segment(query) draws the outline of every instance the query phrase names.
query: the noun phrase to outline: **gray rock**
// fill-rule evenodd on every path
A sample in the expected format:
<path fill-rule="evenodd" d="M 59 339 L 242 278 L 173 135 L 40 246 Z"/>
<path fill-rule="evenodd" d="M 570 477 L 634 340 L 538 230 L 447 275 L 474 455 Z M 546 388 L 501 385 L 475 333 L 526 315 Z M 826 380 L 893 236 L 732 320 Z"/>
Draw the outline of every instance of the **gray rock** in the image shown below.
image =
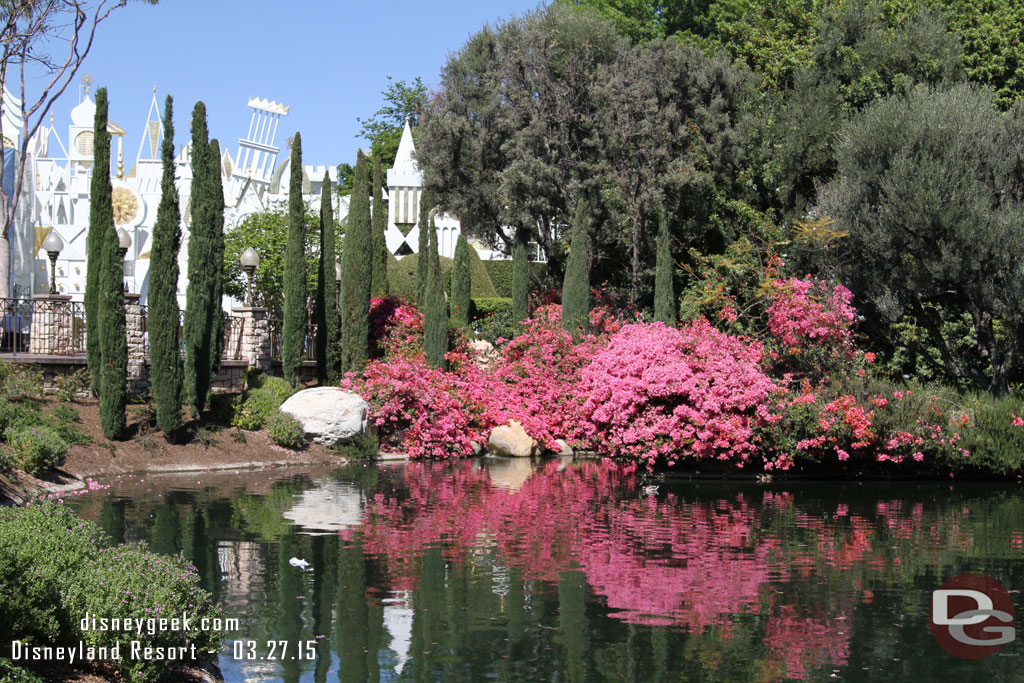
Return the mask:
<path fill-rule="evenodd" d="M 302 425 L 307 437 L 320 444 L 332 445 L 344 442 L 359 434 L 365 434 L 368 429 L 368 418 L 369 404 L 358 395 L 330 387 L 319 387 L 300 391 L 288 398 L 280 407 L 280 411 L 294 416 Z"/>
<path fill-rule="evenodd" d="M 491 453 L 502 456 L 525 457 L 539 454 L 542 450 L 540 444 L 526 433 L 521 424 L 515 420 L 511 420 L 509 424 L 496 427 L 492 430 L 488 442 L 488 448 Z"/>

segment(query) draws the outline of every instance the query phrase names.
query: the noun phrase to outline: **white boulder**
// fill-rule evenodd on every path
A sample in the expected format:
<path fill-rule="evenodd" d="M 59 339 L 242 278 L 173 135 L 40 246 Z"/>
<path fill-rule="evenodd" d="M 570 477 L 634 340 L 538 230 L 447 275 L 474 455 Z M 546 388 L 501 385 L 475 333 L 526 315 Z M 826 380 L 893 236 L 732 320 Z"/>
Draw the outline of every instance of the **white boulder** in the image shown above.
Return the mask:
<path fill-rule="evenodd" d="M 291 396 L 280 406 L 279 410 L 295 417 L 303 426 L 305 434 L 315 442 L 324 445 L 332 445 L 344 442 L 359 434 L 367 433 L 369 404 L 357 394 L 330 387 L 318 387 L 299 391 Z"/>

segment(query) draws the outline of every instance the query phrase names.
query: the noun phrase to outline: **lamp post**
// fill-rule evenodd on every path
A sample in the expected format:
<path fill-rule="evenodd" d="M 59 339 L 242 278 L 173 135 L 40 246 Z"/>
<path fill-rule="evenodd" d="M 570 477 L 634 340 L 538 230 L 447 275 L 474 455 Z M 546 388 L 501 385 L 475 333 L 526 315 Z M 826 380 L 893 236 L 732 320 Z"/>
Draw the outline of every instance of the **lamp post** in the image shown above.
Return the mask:
<path fill-rule="evenodd" d="M 118 228 L 117 231 L 119 251 L 120 257 L 123 263 L 128 250 L 132 244 L 132 240 L 130 234 L 123 228 Z M 123 287 L 123 291 L 127 292 L 128 290 L 127 282 L 124 280 Z"/>
<path fill-rule="evenodd" d="M 253 307 L 252 284 L 254 273 L 260 262 L 260 257 L 254 248 L 248 247 L 242 254 L 240 258 L 241 266 L 247 277 L 246 307 Z"/>
<path fill-rule="evenodd" d="M 62 240 L 54 229 L 51 229 L 48 235 L 42 244 L 42 249 L 46 251 L 51 263 L 51 279 L 49 291 L 50 296 L 58 293 L 55 280 L 55 273 L 56 261 L 60 252 L 63 248 L 64 244 Z"/>

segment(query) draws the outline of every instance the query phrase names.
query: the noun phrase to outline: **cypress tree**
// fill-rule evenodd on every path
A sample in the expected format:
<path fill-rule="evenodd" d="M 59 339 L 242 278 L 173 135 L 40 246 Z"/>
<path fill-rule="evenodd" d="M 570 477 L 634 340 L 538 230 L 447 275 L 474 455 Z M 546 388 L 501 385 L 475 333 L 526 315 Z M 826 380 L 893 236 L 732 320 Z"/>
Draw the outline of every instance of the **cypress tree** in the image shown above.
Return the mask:
<path fill-rule="evenodd" d="M 429 209 L 430 199 L 428 193 L 424 190 L 420 196 L 418 247 L 416 270 L 415 293 L 417 304 L 422 307 L 425 303 L 425 294 L 429 264 L 427 258 L 430 242 L 430 235 L 434 232 Z"/>
<path fill-rule="evenodd" d="M 521 331 L 521 323 L 528 318 L 529 266 L 527 251 L 527 233 L 525 229 L 519 228 L 516 233 L 516 237 L 513 252 L 512 305 L 512 313 L 513 323 L 517 332 Z"/>
<path fill-rule="evenodd" d="M 211 349 L 209 375 L 211 380 L 216 377 L 224 349 L 225 313 L 222 307 L 224 276 L 224 254 L 225 248 L 224 231 L 224 199 L 222 178 L 221 154 L 218 140 L 212 139 L 210 143 L 210 154 L 208 158 L 210 187 L 210 201 L 212 206 L 211 243 L 211 258 L 210 263 L 212 298 L 209 345 Z"/>
<path fill-rule="evenodd" d="M 388 254 L 385 237 L 385 233 L 387 226 L 387 212 L 383 199 L 382 184 L 383 180 L 380 154 L 374 154 L 372 209 L 372 273 L 371 296 L 381 298 L 389 295 L 389 287 L 387 273 Z"/>
<path fill-rule="evenodd" d="M 181 427 L 181 412 L 182 376 L 178 338 L 179 314 L 176 292 L 179 274 L 178 257 L 181 241 L 179 198 L 174 180 L 175 171 L 172 111 L 173 100 L 169 95 L 165 101 L 164 124 L 164 137 L 162 143 L 162 169 L 161 196 L 153 232 L 153 246 L 151 256 L 148 319 L 150 334 L 150 369 L 151 389 L 155 402 L 157 427 L 167 435 Z"/>
<path fill-rule="evenodd" d="M 113 223 L 112 190 L 110 175 L 110 135 L 107 128 L 108 104 L 106 88 L 100 88 L 96 91 L 93 148 L 93 174 L 91 180 L 86 285 L 84 300 L 86 319 L 86 340 L 87 362 L 90 375 L 90 385 L 94 395 L 100 394 L 102 356 L 100 330 L 101 323 L 100 300 L 103 242 L 107 234 L 106 228 Z"/>
<path fill-rule="evenodd" d="M 184 372 L 185 399 L 195 416 L 203 410 L 211 381 L 210 371 L 214 349 L 210 345 L 214 307 L 215 278 L 221 271 L 222 264 L 213 265 L 215 249 L 214 227 L 219 207 L 223 208 L 223 196 L 214 199 L 214 179 L 210 177 L 211 165 L 205 105 L 198 101 L 194 108 L 191 126 L 192 138 L 191 161 L 193 176 L 191 192 L 191 222 L 188 246 L 188 285 L 186 295 L 186 308 L 183 323 L 186 354 Z"/>
<path fill-rule="evenodd" d="M 424 342 L 426 361 L 438 367 L 446 370 L 445 354 L 448 349 L 448 307 L 445 301 L 439 259 L 436 232 L 431 229 L 428 245 L 428 253 L 420 255 L 428 264 L 424 297 Z"/>
<path fill-rule="evenodd" d="M 305 231 L 304 208 L 302 197 L 302 173 L 301 136 L 296 132 L 291 149 L 290 166 L 288 232 L 284 263 L 283 288 L 284 305 L 282 339 L 282 368 L 284 379 L 294 386 L 298 384 L 300 373 L 306 329 Z"/>
<path fill-rule="evenodd" d="M 450 304 L 451 318 L 454 325 L 468 332 L 469 328 L 469 312 L 471 301 L 471 283 L 469 246 L 464 236 L 460 232 L 454 255 L 454 261 L 451 276 L 451 300 Z"/>
<path fill-rule="evenodd" d="M 655 320 L 663 322 L 667 325 L 674 326 L 677 322 L 677 305 L 673 279 L 673 263 L 671 253 L 666 214 L 662 208 L 658 212 L 659 230 L 656 247 L 656 261 L 654 311 Z"/>
<path fill-rule="evenodd" d="M 102 433 L 109 439 L 123 438 L 126 424 L 127 384 L 127 350 L 126 321 L 123 286 L 123 260 L 120 253 L 118 236 L 112 219 L 106 226 L 102 252 L 102 261 L 97 302 L 100 318 L 101 377 L 100 388 L 100 420 Z"/>
<path fill-rule="evenodd" d="M 332 203 L 332 188 L 329 176 L 326 172 L 322 183 L 320 217 L 320 256 L 318 262 L 318 276 L 315 308 L 317 377 L 321 383 L 335 383 L 340 377 L 340 357 L 341 349 L 335 265 L 336 261 L 335 232 Z"/>
<path fill-rule="evenodd" d="M 588 329 L 589 301 L 590 290 L 588 260 L 588 220 L 584 200 L 579 200 L 572 228 L 570 251 L 567 261 L 562 293 L 562 327 L 573 334 Z"/>
<path fill-rule="evenodd" d="M 371 223 L 367 173 L 365 155 L 359 150 L 353 183 L 342 261 L 342 347 L 343 371 L 348 372 L 361 372 L 369 356 L 369 312 L 371 277 Z"/>

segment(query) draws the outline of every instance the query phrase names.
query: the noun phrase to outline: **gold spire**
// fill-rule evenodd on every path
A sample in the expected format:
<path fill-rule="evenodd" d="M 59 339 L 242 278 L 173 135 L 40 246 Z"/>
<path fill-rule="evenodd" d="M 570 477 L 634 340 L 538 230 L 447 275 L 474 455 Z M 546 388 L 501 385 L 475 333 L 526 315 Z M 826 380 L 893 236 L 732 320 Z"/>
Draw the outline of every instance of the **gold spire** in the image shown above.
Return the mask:
<path fill-rule="evenodd" d="M 90 95 L 91 87 L 94 81 L 93 75 L 86 73 L 81 80 L 82 84 L 85 89 L 85 93 L 87 96 Z"/>

